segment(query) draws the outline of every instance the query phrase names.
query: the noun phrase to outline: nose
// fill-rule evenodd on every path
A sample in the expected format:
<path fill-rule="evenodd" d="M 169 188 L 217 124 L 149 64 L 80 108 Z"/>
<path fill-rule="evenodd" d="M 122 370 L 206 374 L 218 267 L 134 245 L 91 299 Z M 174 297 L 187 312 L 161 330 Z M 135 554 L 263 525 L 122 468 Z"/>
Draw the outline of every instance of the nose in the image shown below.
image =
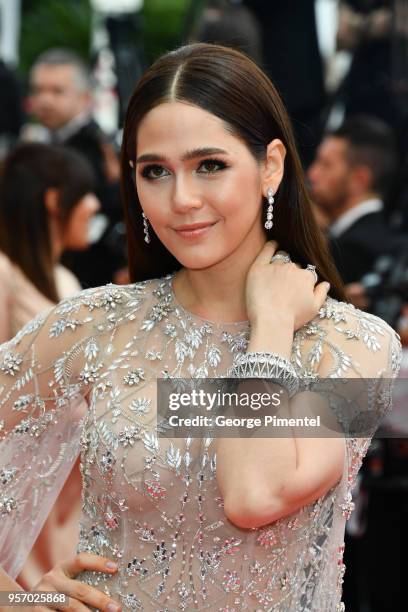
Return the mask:
<path fill-rule="evenodd" d="M 92 206 L 91 204 L 92 213 L 94 214 L 100 210 L 101 208 L 101 203 L 99 199 L 93 194 L 94 196 L 92 200 Z"/>
<path fill-rule="evenodd" d="M 42 90 L 32 95 L 32 100 L 34 104 L 49 104 L 53 102 L 53 97 L 52 93 L 46 90 Z"/>
<path fill-rule="evenodd" d="M 183 213 L 195 208 L 200 208 L 202 204 L 202 200 L 194 182 L 193 177 L 184 175 L 178 175 L 174 183 L 172 198 L 173 209 L 177 212 Z"/>
<path fill-rule="evenodd" d="M 95 194 L 91 193 L 90 193 L 85 196 L 84 202 L 85 208 L 85 209 L 90 217 L 100 210 L 101 206 L 100 200 L 97 198 Z"/>
<path fill-rule="evenodd" d="M 307 177 L 311 185 L 313 185 L 313 183 L 315 183 L 317 176 L 318 172 L 317 168 L 317 164 L 314 162 L 313 162 L 307 171 Z"/>

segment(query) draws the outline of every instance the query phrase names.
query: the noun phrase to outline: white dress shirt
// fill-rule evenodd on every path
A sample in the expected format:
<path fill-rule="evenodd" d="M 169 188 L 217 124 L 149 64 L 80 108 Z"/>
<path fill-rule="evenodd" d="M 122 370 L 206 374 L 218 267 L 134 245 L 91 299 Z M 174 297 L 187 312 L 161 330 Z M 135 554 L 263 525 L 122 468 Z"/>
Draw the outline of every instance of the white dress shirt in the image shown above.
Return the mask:
<path fill-rule="evenodd" d="M 343 213 L 329 228 L 330 237 L 337 238 L 346 231 L 360 218 L 370 213 L 382 211 L 384 206 L 382 201 L 377 198 L 373 198 L 364 201 Z"/>

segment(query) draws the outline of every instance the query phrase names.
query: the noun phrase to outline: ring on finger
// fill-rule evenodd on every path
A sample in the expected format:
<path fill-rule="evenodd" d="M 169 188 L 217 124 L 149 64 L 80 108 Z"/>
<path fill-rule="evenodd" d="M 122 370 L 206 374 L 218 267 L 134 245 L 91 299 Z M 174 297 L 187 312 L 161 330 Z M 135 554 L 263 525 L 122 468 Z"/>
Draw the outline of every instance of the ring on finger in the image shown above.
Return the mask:
<path fill-rule="evenodd" d="M 311 264 L 309 264 L 306 266 L 306 270 L 312 272 L 315 278 L 315 284 L 316 284 L 318 280 L 318 276 L 316 272 L 316 266 Z"/>
<path fill-rule="evenodd" d="M 276 261 L 281 261 L 284 263 L 291 263 L 291 259 L 289 255 L 288 254 L 278 253 L 271 257 L 270 263 L 272 263 Z"/>

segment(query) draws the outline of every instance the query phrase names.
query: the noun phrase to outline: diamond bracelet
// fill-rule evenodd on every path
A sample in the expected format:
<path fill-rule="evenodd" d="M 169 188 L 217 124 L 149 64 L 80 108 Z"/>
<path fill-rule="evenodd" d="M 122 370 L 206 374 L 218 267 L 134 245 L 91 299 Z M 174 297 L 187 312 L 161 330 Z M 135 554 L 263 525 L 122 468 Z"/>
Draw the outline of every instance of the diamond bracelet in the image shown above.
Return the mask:
<path fill-rule="evenodd" d="M 248 352 L 238 357 L 229 372 L 229 376 L 237 378 L 258 378 L 271 379 L 285 388 L 289 396 L 292 397 L 296 394 L 299 388 L 299 379 L 293 366 L 288 359 L 276 353 L 260 352 Z"/>

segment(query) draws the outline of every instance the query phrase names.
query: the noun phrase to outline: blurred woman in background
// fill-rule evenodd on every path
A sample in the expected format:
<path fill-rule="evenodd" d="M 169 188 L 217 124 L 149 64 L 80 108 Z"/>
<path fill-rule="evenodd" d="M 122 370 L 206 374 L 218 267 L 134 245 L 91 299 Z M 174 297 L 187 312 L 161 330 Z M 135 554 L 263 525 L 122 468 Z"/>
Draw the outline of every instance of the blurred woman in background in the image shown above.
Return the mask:
<path fill-rule="evenodd" d="M 0 179 L 0 286 L 1 290 L 0 307 L 0 343 L 12 338 L 22 326 L 43 310 L 50 307 L 61 299 L 75 293 L 81 289 L 78 281 L 71 272 L 58 263 L 64 250 L 83 250 L 89 247 L 88 230 L 89 221 L 99 208 L 99 202 L 93 193 L 94 185 L 93 170 L 82 156 L 70 149 L 36 143 L 19 145 L 5 160 Z"/>
<path fill-rule="evenodd" d="M 83 250 L 89 247 L 89 221 L 101 205 L 94 194 L 94 180 L 93 171 L 86 159 L 71 149 L 36 143 L 28 143 L 17 147 L 5 160 L 0 177 L 0 343 L 9 340 L 29 321 L 40 312 L 50 308 L 61 299 L 73 295 L 82 289 L 79 282 L 73 274 L 59 263 L 64 250 Z M 73 552 L 71 548 L 77 537 L 80 502 L 81 480 L 78 465 L 76 463 L 19 577 L 19 583 L 27 589 L 56 563 Z"/>

